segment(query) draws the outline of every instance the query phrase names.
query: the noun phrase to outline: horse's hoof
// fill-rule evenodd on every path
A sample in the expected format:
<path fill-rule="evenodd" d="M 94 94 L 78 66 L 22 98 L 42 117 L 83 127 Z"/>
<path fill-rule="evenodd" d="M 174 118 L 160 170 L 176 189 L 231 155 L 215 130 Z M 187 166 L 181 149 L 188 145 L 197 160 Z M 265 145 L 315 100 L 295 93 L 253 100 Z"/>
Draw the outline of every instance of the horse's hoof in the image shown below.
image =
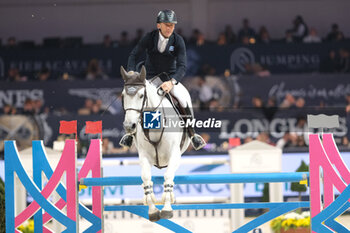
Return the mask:
<path fill-rule="evenodd" d="M 149 215 L 149 219 L 151 222 L 155 222 L 159 220 L 160 220 L 160 211 L 155 211 L 157 212 L 151 213 Z"/>
<path fill-rule="evenodd" d="M 173 210 L 162 210 L 160 213 L 160 218 L 163 219 L 169 219 L 173 217 Z"/>

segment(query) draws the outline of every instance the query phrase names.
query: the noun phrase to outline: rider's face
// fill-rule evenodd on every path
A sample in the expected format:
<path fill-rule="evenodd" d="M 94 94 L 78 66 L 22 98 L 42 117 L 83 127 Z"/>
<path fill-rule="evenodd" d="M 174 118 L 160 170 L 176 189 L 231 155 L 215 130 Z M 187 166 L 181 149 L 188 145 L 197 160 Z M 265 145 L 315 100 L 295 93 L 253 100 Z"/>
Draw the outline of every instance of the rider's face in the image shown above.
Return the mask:
<path fill-rule="evenodd" d="M 158 30 L 159 28 L 162 34 L 165 38 L 169 38 L 172 34 L 175 28 L 175 24 L 173 23 L 158 23 L 157 26 Z"/>

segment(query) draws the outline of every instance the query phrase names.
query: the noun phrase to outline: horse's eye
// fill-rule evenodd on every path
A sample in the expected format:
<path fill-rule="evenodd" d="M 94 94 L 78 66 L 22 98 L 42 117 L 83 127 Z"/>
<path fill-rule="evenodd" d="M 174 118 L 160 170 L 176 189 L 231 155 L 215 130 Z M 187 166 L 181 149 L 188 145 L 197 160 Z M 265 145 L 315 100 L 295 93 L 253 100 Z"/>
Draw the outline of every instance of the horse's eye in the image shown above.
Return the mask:
<path fill-rule="evenodd" d="M 144 96 L 142 93 L 140 96 L 141 100 Z"/>

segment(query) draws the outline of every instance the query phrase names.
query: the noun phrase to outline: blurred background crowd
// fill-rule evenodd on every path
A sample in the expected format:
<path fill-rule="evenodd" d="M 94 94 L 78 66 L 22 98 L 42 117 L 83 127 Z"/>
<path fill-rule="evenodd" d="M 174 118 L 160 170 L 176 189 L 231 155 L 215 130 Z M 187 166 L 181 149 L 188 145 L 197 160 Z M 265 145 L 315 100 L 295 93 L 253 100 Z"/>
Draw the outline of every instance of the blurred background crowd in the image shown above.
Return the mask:
<path fill-rule="evenodd" d="M 268 26 L 262 26 L 259 28 L 253 28 L 247 18 L 243 18 L 241 28 L 234 30 L 231 25 L 221 25 L 222 31 L 215 40 L 206 39 L 206 35 L 198 29 L 193 29 L 191 35 L 184 35 L 181 28 L 177 28 L 176 32 L 184 38 L 187 48 L 192 46 L 199 47 L 209 45 L 223 46 L 228 45 L 240 45 L 244 46 L 255 45 L 263 45 L 278 44 L 283 45 L 298 44 L 343 43 L 347 45 L 350 39 L 346 38 L 342 30 L 336 22 L 327 22 L 330 26 L 327 34 L 319 35 L 316 28 L 308 25 L 304 20 L 302 16 L 298 15 L 292 21 L 291 25 L 285 29 L 285 36 L 282 38 L 271 38 L 269 34 Z M 145 34 L 145 30 L 140 28 L 134 33 L 137 36 L 130 38 L 128 30 L 123 30 L 118 38 L 114 38 L 109 34 L 105 34 L 99 43 L 84 43 L 84 37 L 70 37 L 66 38 L 56 37 L 43 38 L 42 43 L 38 44 L 34 41 L 26 40 L 12 36 L 0 44 L 0 49 L 16 49 L 63 48 L 69 49 L 80 48 L 132 48 Z M 52 74 L 49 67 L 44 67 L 31 73 L 23 76 L 19 67 L 10 67 L 1 80 L 12 82 L 18 82 L 31 80 L 36 81 L 77 79 L 94 80 L 100 79 L 102 80 L 118 78 L 119 74 L 108 75 L 104 71 L 100 64 L 98 59 L 94 58 L 89 61 L 85 70 L 77 75 L 73 75 L 63 72 L 60 74 Z M 338 49 L 330 49 L 326 60 L 322 60 L 318 69 L 313 70 L 325 73 L 350 73 L 350 55 L 349 50 L 346 46 Z M 270 75 L 267 67 L 256 67 L 255 64 L 247 64 L 245 74 L 259 73 L 262 75 Z M 206 64 L 202 68 L 201 72 L 196 72 L 206 75 L 222 75 L 214 69 L 210 69 L 210 64 Z M 267 73 L 262 72 L 264 69 Z"/>

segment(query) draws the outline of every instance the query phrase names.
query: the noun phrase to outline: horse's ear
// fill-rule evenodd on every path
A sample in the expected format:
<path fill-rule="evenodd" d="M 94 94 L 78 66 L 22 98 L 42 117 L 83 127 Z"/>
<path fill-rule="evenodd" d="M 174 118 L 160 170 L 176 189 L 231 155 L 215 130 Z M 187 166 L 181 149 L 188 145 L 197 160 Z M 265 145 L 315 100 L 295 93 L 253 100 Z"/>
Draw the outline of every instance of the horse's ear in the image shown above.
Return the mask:
<path fill-rule="evenodd" d="M 145 80 L 146 78 L 146 69 L 144 65 L 143 65 L 141 69 L 140 76 L 142 80 Z"/>
<path fill-rule="evenodd" d="M 125 82 L 127 79 L 127 73 L 122 65 L 120 68 L 120 70 L 122 77 L 124 80 Z"/>

